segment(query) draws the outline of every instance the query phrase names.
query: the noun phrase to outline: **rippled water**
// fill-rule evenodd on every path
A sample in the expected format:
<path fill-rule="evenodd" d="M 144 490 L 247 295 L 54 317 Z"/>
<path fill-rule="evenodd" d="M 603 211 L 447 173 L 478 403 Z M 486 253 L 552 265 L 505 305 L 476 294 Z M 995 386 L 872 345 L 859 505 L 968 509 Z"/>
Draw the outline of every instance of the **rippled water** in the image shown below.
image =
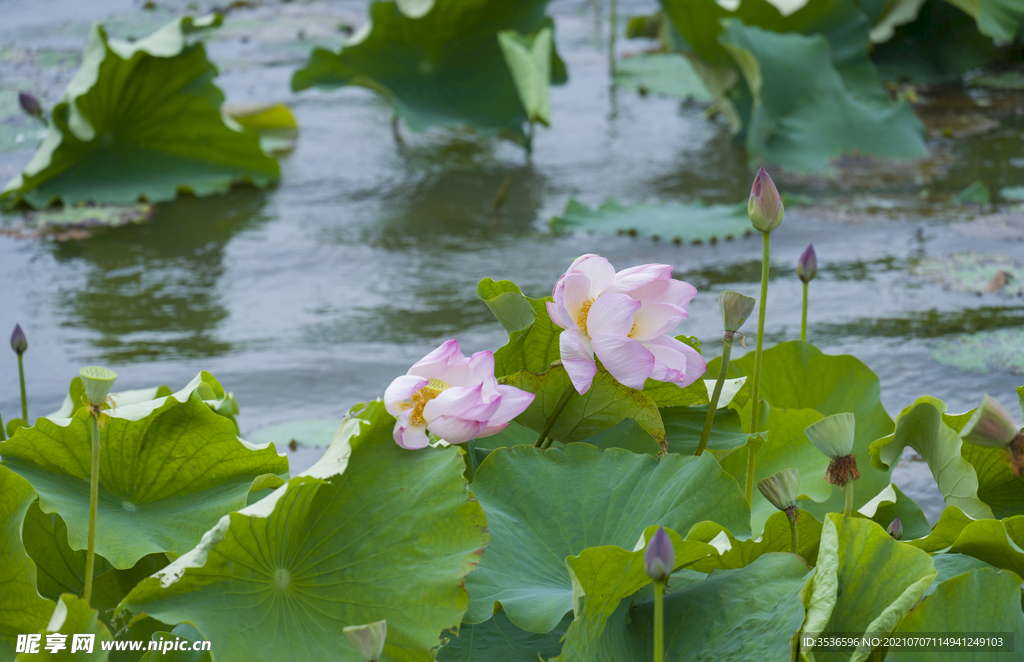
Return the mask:
<path fill-rule="evenodd" d="M 390 110 L 367 89 L 290 94 L 287 81 L 313 44 L 340 44 L 339 24 L 362 22 L 363 2 L 265 4 L 232 12 L 208 50 L 224 72 L 219 81 L 232 104 L 287 100 L 302 126 L 296 151 L 282 159 L 282 183 L 269 191 L 241 189 L 224 196 L 162 204 L 152 222 L 62 242 L 0 238 L 0 329 L 20 322 L 30 337 L 26 364 L 32 416 L 55 410 L 79 366 L 98 362 L 118 370 L 122 389 L 164 383 L 178 388 L 203 368 L 213 373 L 241 401 L 243 434 L 293 419 L 340 417 L 351 404 L 378 396 L 394 376 L 446 338 L 457 337 L 467 351 L 499 347 L 506 335 L 473 293 L 481 277 L 511 278 L 529 295 L 542 296 L 573 258 L 583 252 L 600 252 L 620 268 L 644 262 L 667 262 L 701 291 L 680 331 L 700 337 L 709 356 L 719 353 L 718 291 L 726 288 L 756 295 L 761 243 L 754 237 L 708 246 L 679 246 L 626 237 L 552 234 L 546 223 L 573 196 L 594 205 L 611 196 L 625 203 L 663 201 L 738 202 L 746 198 L 752 173 L 721 121 L 706 121 L 702 107 L 610 88 L 603 23 L 585 0 L 554 1 L 558 47 L 569 68 L 570 83 L 553 90 L 553 129 L 540 131 L 530 158 L 515 146 L 446 130 L 393 139 Z M 908 274 L 914 261 L 967 249 L 1022 255 L 1022 242 L 971 237 L 949 226 L 976 212 L 942 206 L 920 196 L 920 186 L 903 174 L 878 176 L 873 192 L 850 193 L 839 186 L 781 186 L 813 197 L 814 205 L 789 209 L 783 227 L 772 235 L 772 268 L 767 325 L 768 343 L 798 337 L 801 289 L 793 271 L 798 254 L 813 240 L 822 266 L 811 288 L 809 339 L 829 353 L 853 353 L 881 377 L 884 404 L 893 416 L 923 393 L 943 398 L 954 411 L 972 408 L 986 391 L 1009 404 L 1020 375 L 966 373 L 935 363 L 928 351 L 937 338 L 964 331 L 1020 326 L 1024 311 L 1020 298 L 951 293 Z M 6 0 L 0 33 L 0 112 L 9 114 L 0 131 L 0 174 L 6 181 L 31 157 L 38 129 L 13 112 L 17 89 L 30 89 L 54 104 L 75 67 L 91 20 L 107 20 L 114 35 L 142 35 L 176 14 L 174 4 L 162 2 L 154 13 L 122 0 L 53 2 L 44 13 L 33 0 Z M 934 196 L 984 178 L 991 188 L 1024 184 L 1024 127 L 1018 100 L 998 96 L 1000 129 L 974 138 L 933 138 L 945 174 L 927 186 Z M 935 518 L 942 505 L 921 462 L 905 460 L 894 479 Z M 0 352 L 0 408 L 9 417 L 18 409 L 14 353 Z M 509 175 L 513 180 L 499 220 L 493 210 L 494 195 Z M 630 2 L 622 13 L 652 9 L 654 3 Z M 648 44 L 625 41 L 620 50 L 640 50 Z"/>

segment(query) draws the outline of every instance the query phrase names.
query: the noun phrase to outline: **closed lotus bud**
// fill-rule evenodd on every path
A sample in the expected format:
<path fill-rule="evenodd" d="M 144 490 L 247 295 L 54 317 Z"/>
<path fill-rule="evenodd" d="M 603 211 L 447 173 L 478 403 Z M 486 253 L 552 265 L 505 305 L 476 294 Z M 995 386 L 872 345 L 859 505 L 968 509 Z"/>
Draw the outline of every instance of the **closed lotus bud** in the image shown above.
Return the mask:
<path fill-rule="evenodd" d="M 967 442 L 981 446 L 1000 448 L 1006 448 L 1017 435 L 1018 430 L 1005 408 L 997 401 L 986 394 L 981 404 L 961 430 L 961 437 Z"/>
<path fill-rule="evenodd" d="M 80 370 L 86 397 L 90 404 L 94 406 L 102 404 L 109 393 L 118 375 L 114 371 L 101 367 L 85 367 Z"/>
<path fill-rule="evenodd" d="M 758 488 L 767 500 L 779 510 L 786 511 L 796 507 L 798 494 L 799 478 L 799 471 L 794 468 L 788 468 L 758 482 Z"/>
<path fill-rule="evenodd" d="M 817 264 L 816 255 L 812 243 L 801 255 L 798 261 L 797 268 L 797 274 L 801 281 L 808 283 L 815 278 L 817 270 Z"/>
<path fill-rule="evenodd" d="M 890 524 L 887 528 L 887 533 L 896 540 L 902 540 L 903 535 L 903 531 L 900 520 L 897 516 Z"/>
<path fill-rule="evenodd" d="M 359 655 L 367 662 L 377 662 L 383 652 L 386 636 L 386 620 L 362 625 L 344 627 L 342 631 Z"/>
<path fill-rule="evenodd" d="M 754 227 L 761 232 L 770 232 L 780 225 L 783 219 L 784 209 L 780 195 L 773 181 L 762 166 L 755 177 L 748 202 L 748 215 Z"/>
<path fill-rule="evenodd" d="M 720 295 L 720 306 L 723 318 L 724 329 L 728 332 L 735 333 L 751 315 L 756 303 L 756 299 L 731 291 L 723 291 Z"/>
<path fill-rule="evenodd" d="M 21 355 L 26 351 L 28 346 L 26 337 L 22 329 L 19 324 L 16 324 L 10 339 L 10 345 L 12 349 L 16 354 Z"/>
<path fill-rule="evenodd" d="M 19 92 L 18 99 L 22 110 L 27 114 L 41 119 L 43 116 L 43 111 L 38 99 L 34 96 L 26 92 Z"/>
<path fill-rule="evenodd" d="M 674 548 L 668 534 L 663 528 L 659 527 L 648 543 L 644 556 L 645 572 L 654 581 L 663 583 L 667 581 L 670 576 L 675 564 Z"/>

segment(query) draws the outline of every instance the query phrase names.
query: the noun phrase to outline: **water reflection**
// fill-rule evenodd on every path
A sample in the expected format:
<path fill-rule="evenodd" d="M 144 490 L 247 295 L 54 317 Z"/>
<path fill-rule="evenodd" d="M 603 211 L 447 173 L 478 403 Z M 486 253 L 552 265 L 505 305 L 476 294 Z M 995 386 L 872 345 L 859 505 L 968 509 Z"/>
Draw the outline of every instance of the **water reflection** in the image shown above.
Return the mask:
<path fill-rule="evenodd" d="M 56 298 L 65 315 L 61 326 L 95 331 L 89 341 L 106 361 L 113 364 L 179 358 L 197 358 L 221 355 L 231 350 L 231 343 L 217 336 L 217 329 L 228 315 L 217 286 L 224 271 L 224 249 L 235 234 L 262 223 L 265 194 L 242 188 L 227 195 L 204 198 L 186 198 L 159 206 L 151 223 L 101 233 L 88 240 L 52 243 L 53 257 L 67 266 L 88 265 L 81 287 L 60 289 Z"/>

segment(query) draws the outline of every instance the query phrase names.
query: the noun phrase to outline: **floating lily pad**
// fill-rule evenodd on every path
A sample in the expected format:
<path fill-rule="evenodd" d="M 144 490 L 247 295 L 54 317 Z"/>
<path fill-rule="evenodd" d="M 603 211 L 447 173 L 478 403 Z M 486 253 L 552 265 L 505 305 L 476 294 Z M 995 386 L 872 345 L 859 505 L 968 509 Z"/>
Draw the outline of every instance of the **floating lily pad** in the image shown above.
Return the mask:
<path fill-rule="evenodd" d="M 966 251 L 947 256 L 923 259 L 910 270 L 912 274 L 956 292 L 966 292 L 980 294 L 997 292 L 1009 296 L 1024 296 L 1024 264 L 1008 255 L 980 253 L 973 251 Z"/>
<path fill-rule="evenodd" d="M 297 122 L 287 105 L 280 103 L 272 104 L 244 105 L 224 105 L 222 111 L 240 125 L 257 133 L 261 147 L 267 154 L 287 152 L 293 150 L 297 140 L 299 127 Z"/>
<path fill-rule="evenodd" d="M 330 445 L 342 422 L 338 419 L 308 419 L 270 426 L 258 431 L 250 437 L 252 442 L 262 445 L 272 443 L 279 447 L 291 447 L 295 445 L 313 448 L 325 448 Z"/>
<path fill-rule="evenodd" d="M 991 197 L 990 193 L 983 181 L 979 180 L 974 182 L 953 196 L 949 202 L 954 205 L 964 205 L 968 204 L 981 205 L 989 204 Z"/>
<path fill-rule="evenodd" d="M 931 348 L 930 353 L 933 359 L 942 364 L 968 372 L 984 374 L 996 372 L 1008 372 L 1012 374 L 1024 374 L 1024 329 L 1011 328 L 965 334 L 940 340 Z"/>
<path fill-rule="evenodd" d="M 704 205 L 700 203 L 647 205 L 643 204 L 625 206 L 615 200 L 608 200 L 595 210 L 575 199 L 571 199 L 562 214 L 551 219 L 551 226 L 558 230 L 580 230 L 599 233 L 649 237 L 672 241 L 676 243 L 700 243 L 727 240 L 752 234 L 753 229 L 750 223 L 745 205 Z"/>
<path fill-rule="evenodd" d="M 264 154 L 254 133 L 228 126 L 220 112 L 224 95 L 212 82 L 218 70 L 207 59 L 203 43 L 190 43 L 187 34 L 217 22 L 212 18 L 194 19 L 186 17 L 169 23 L 147 37 L 133 42 L 109 39 L 101 26 L 93 27 L 83 58 L 83 64 L 52 111 L 48 134 L 25 170 L 8 184 L 0 195 L 0 203 L 9 208 L 23 202 L 39 209 L 57 201 L 69 205 L 82 202 L 127 203 L 173 199 L 180 190 L 202 196 L 225 191 L 234 184 L 244 182 L 264 187 L 280 177 L 277 162 Z"/>
<path fill-rule="evenodd" d="M 999 195 L 1004 199 L 1016 201 L 1024 201 L 1024 186 L 1017 186 L 1013 187 L 1005 187 L 999 190 Z M 1020 74 L 1022 81 L 1022 89 L 1024 89 L 1024 74 Z"/>
<path fill-rule="evenodd" d="M 471 126 L 484 135 L 502 135 L 527 146 L 530 140 L 524 128 L 539 97 L 523 100 L 499 42 L 499 33 L 512 30 L 522 35 L 534 35 L 554 24 L 543 14 L 548 0 L 438 0 L 418 4 L 415 17 L 402 10 L 401 3 L 377 1 L 370 4 L 370 22 L 337 52 L 319 48 L 313 50 L 306 65 L 295 72 L 290 85 L 295 92 L 315 86 L 328 89 L 358 84 L 384 94 L 412 130 L 421 131 L 433 126 Z M 551 83 L 565 82 L 565 68 L 551 45 Z"/>
<path fill-rule="evenodd" d="M 702 102 L 709 102 L 714 99 L 686 56 L 676 53 L 645 53 L 624 57 L 616 62 L 615 83 L 622 88 L 635 90 L 643 94 L 652 94 L 685 100 L 690 99 Z"/>
<path fill-rule="evenodd" d="M 973 86 L 1001 89 L 1024 90 L 1024 73 L 1017 71 L 1008 71 L 999 73 L 989 73 L 976 76 L 970 79 L 969 83 Z"/>

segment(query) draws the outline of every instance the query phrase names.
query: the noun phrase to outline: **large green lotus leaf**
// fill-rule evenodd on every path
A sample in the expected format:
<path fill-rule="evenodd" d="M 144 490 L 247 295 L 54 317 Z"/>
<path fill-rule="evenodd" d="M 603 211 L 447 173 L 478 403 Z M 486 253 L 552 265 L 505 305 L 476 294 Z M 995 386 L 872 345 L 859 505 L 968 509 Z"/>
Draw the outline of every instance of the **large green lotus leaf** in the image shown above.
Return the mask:
<path fill-rule="evenodd" d="M 395 2 L 375 1 L 369 6 L 369 23 L 337 52 L 315 47 L 306 65 L 295 72 L 290 85 L 295 92 L 315 86 L 327 89 L 358 84 L 384 94 L 412 130 L 421 131 L 431 126 L 472 126 L 485 135 L 501 134 L 525 145 L 529 142 L 523 127 L 529 118 L 499 43 L 499 32 L 510 30 L 529 36 L 553 24 L 544 14 L 548 0 L 437 0 L 422 17 L 407 16 Z M 565 81 L 565 70 L 552 45 L 551 82 L 558 84 Z"/>
<path fill-rule="evenodd" d="M 224 97 L 213 81 L 218 69 L 208 61 L 202 43 L 189 43 L 185 35 L 201 25 L 188 17 L 174 20 L 147 37 L 131 43 L 108 38 L 101 26 L 94 26 L 83 56 L 83 63 L 52 112 L 48 134 L 23 173 L 9 182 L 0 197 L 6 207 L 22 202 L 41 208 L 59 200 L 66 205 L 82 202 L 131 203 L 143 199 L 151 202 L 173 199 L 180 190 L 203 196 L 226 191 L 233 183 L 246 182 L 262 187 L 280 178 L 278 163 L 262 152 L 257 135 L 225 119 L 220 110 Z"/>
<path fill-rule="evenodd" d="M 805 500 L 801 502 L 802 506 L 811 507 L 807 500 L 820 503 L 830 498 L 832 490 L 831 486 L 824 478 L 830 459 L 819 451 L 807 438 L 804 432 L 806 427 L 823 418 L 822 414 L 812 409 L 788 409 L 770 407 L 766 443 L 757 451 L 754 475 L 754 484 L 780 471 L 791 468 L 797 469 L 800 474 L 798 493 Z M 751 505 L 751 528 L 754 535 L 759 534 L 768 518 L 779 511 L 755 488 Z M 729 455 L 722 460 L 722 468 L 740 481 L 745 481 L 748 453 L 743 449 Z"/>
<path fill-rule="evenodd" d="M 714 100 L 687 57 L 676 53 L 642 53 L 620 59 L 616 62 L 615 83 L 620 87 L 640 91 L 642 95 L 652 94 L 686 100 L 690 99 L 702 102 L 709 102 Z"/>
<path fill-rule="evenodd" d="M 551 112 L 550 89 L 554 48 L 553 35 L 553 27 L 548 26 L 531 35 L 523 35 L 514 30 L 501 31 L 497 34 L 500 47 L 527 115 L 527 119 L 531 124 L 537 122 L 550 127 Z"/>
<path fill-rule="evenodd" d="M 945 632 L 956 633 L 1001 633 L 1004 639 L 1010 639 L 1004 633 L 1011 633 L 1018 646 L 1024 635 L 1024 615 L 1021 611 L 1020 576 L 988 568 L 979 568 L 956 576 L 941 583 L 936 590 L 899 623 L 893 636 L 902 637 L 928 636 L 926 633 Z M 967 647 L 940 652 L 924 651 L 910 647 L 899 650 L 890 648 L 885 658 L 889 662 L 987 662 L 994 659 L 1019 659 L 1020 653 L 1011 656 Z"/>
<path fill-rule="evenodd" d="M 53 609 L 54 603 L 41 597 L 37 589 L 37 570 L 23 543 L 23 522 L 30 505 L 35 501 L 36 495 L 29 483 L 5 467 L 0 466 L 0 550 L 0 661 L 7 662 L 13 660 L 17 635 L 39 631 L 46 625 Z"/>
<path fill-rule="evenodd" d="M 930 556 L 922 551 L 896 541 L 877 524 L 862 518 L 845 517 L 840 513 L 830 513 L 824 522 L 815 575 L 803 593 L 807 614 L 801 637 L 853 636 L 862 632 L 881 633 L 892 631 L 900 620 L 915 606 L 935 577 L 936 571 Z M 860 645 L 854 651 L 818 650 L 813 653 L 815 662 L 828 662 L 832 660 L 859 662 L 871 654 L 871 645 Z"/>
<path fill-rule="evenodd" d="M 499 603 L 513 624 L 532 632 L 545 633 L 554 628 L 572 607 L 573 588 L 564 560 L 591 546 L 613 545 L 632 550 L 646 527 L 657 525 L 683 532 L 699 521 L 712 520 L 741 536 L 748 533 L 749 510 L 735 481 L 724 473 L 709 453 L 698 458 L 670 455 L 660 459 L 619 449 L 600 450 L 588 444 L 570 444 L 564 447 L 541 450 L 525 446 L 496 450 L 480 465 L 472 488 L 487 515 L 492 542 L 479 567 L 465 582 L 472 598 L 465 622 L 478 623 L 489 619 Z"/>
<path fill-rule="evenodd" d="M 675 204 L 641 204 L 625 206 L 615 200 L 608 200 L 595 209 L 571 198 L 562 214 L 551 219 L 551 227 L 560 230 L 578 230 L 600 233 L 650 237 L 678 243 L 697 243 L 712 242 L 750 235 L 752 230 L 744 205 L 706 205 L 699 203 Z"/>
<path fill-rule="evenodd" d="M 886 529 L 896 518 L 900 519 L 903 534 L 902 539 L 907 540 L 923 538 L 931 534 L 932 529 L 921 509 L 912 499 L 904 494 L 895 484 L 892 484 L 854 513 L 868 518 Z"/>
<path fill-rule="evenodd" d="M 22 536 L 26 550 L 36 565 L 36 580 L 39 593 L 43 596 L 55 601 L 64 593 L 80 594 L 84 587 L 86 556 L 85 550 L 72 550 L 67 541 L 67 528 L 62 518 L 56 513 L 43 513 L 40 509 L 37 501 L 33 501 L 25 515 L 22 531 Z M 110 570 L 110 565 L 101 557 L 96 557 L 95 562 L 95 573 L 98 575 Z"/>
<path fill-rule="evenodd" d="M 179 555 L 191 549 L 224 514 L 245 506 L 249 491 L 281 484 L 277 475 L 287 473 L 287 459 L 279 456 L 273 446 L 257 448 L 238 439 L 233 422 L 211 410 L 203 398 L 221 387 L 208 373 L 200 373 L 189 385 L 171 396 L 106 410 L 101 436 L 99 503 L 97 517 L 96 551 L 116 568 L 127 569 L 148 553 L 169 552 Z M 91 423 L 86 408 L 65 419 L 38 418 L 35 427 L 19 429 L 13 437 L 0 445 L 3 464 L 28 480 L 38 492 L 43 513 L 57 512 L 66 524 L 70 549 L 85 549 L 87 541 Z"/>
<path fill-rule="evenodd" d="M 30 662 L 34 660 L 45 660 L 49 662 L 105 662 L 111 654 L 103 650 L 103 644 L 112 640 L 110 632 L 99 617 L 99 613 L 90 607 L 85 600 L 73 595 L 65 594 L 58 601 L 46 626 L 37 630 L 43 635 L 38 652 L 34 654 L 22 653 L 16 657 L 18 662 Z M 77 634 L 95 635 L 91 653 L 81 650 L 72 653 L 73 636 Z M 65 649 L 53 652 L 49 651 L 44 648 L 48 638 L 44 635 L 58 633 L 64 635 Z"/>
<path fill-rule="evenodd" d="M 495 660 L 506 662 L 536 662 L 540 659 L 549 659 L 558 655 L 562 647 L 561 640 L 573 619 L 571 615 L 566 615 L 554 630 L 544 634 L 537 634 L 520 629 L 511 623 L 504 611 L 498 611 L 491 619 L 483 623 L 462 625 L 457 634 L 450 634 L 448 643 L 437 654 L 437 662 L 491 662 Z"/>
<path fill-rule="evenodd" d="M 664 407 L 660 410 L 668 441 L 669 452 L 690 455 L 694 454 L 698 447 L 709 405 L 699 405 L 690 407 Z M 719 452 L 726 453 L 747 444 L 747 434 L 743 432 L 739 412 L 728 408 L 721 408 L 716 410 L 707 444 L 707 448 L 714 453 Z"/>
<path fill-rule="evenodd" d="M 1024 29 L 1024 6 L 1016 0 L 945 0 L 969 15 L 976 20 L 979 31 L 999 43 L 1012 43 Z"/>
<path fill-rule="evenodd" d="M 1001 520 L 981 520 L 970 522 L 960 530 L 952 544 L 943 550 L 949 553 L 969 555 L 996 567 L 1009 570 L 1019 575 L 1024 575 L 1024 515 Z M 942 523 L 941 521 L 936 526 L 937 531 Z"/>
<path fill-rule="evenodd" d="M 716 555 L 704 559 L 693 565 L 692 569 L 703 572 L 709 572 L 715 569 L 733 569 L 747 566 L 768 552 L 792 552 L 791 526 L 785 512 L 777 511 L 768 518 L 758 539 L 737 540 L 727 529 L 713 522 L 702 522 L 692 527 L 686 539 L 712 544 L 718 548 L 727 544 L 728 548 Z M 822 525 L 811 513 L 797 509 L 798 553 L 809 565 L 816 565 Z"/>
<path fill-rule="evenodd" d="M 669 592 L 664 599 L 666 659 L 676 661 L 707 660 L 744 660 L 787 661 L 791 659 L 791 639 L 805 617 L 799 593 L 810 573 L 805 563 L 792 554 L 766 554 L 745 568 L 715 571 L 704 579 Z M 652 658 L 653 620 L 653 598 L 646 593 L 627 592 L 635 586 L 622 570 L 626 563 L 598 557 L 601 547 L 569 560 L 578 584 L 577 617 L 566 636 L 559 662 L 646 662 Z M 639 562 L 638 582 L 650 583 Z"/>
<path fill-rule="evenodd" d="M 192 626 L 188 624 L 180 624 L 169 632 L 161 631 L 153 632 L 152 641 L 178 641 L 185 640 L 192 643 L 187 645 L 190 649 L 182 650 L 155 650 L 144 654 L 139 662 L 212 662 L 212 657 L 210 651 L 196 650 L 191 650 L 191 646 L 198 641 L 203 641 L 202 635 Z"/>
<path fill-rule="evenodd" d="M 212 643 L 217 659 L 226 662 L 257 659 L 310 659 L 361 660 L 341 631 L 343 627 L 387 619 L 387 643 L 382 660 L 429 660 L 444 630 L 457 627 L 469 602 L 462 580 L 475 567 L 488 540 L 483 510 L 468 494 L 461 449 L 409 451 L 397 447 L 392 438 L 393 419 L 378 400 L 352 412 L 325 455 L 315 466 L 258 503 L 222 518 L 197 547 L 139 585 L 127 597 L 120 608 L 169 623 L 190 622 Z"/>
<path fill-rule="evenodd" d="M 870 445 L 871 463 L 881 469 L 892 468 L 898 461 L 905 447 L 909 446 L 924 458 L 947 505 L 957 506 L 960 510 L 974 518 L 993 518 L 992 509 L 978 498 L 979 479 L 975 468 L 961 456 L 961 446 L 966 446 L 959 434 L 944 421 L 942 416 L 946 409 L 945 403 L 930 396 L 923 396 L 908 407 L 897 417 L 896 428 L 893 434 L 879 439 Z"/>
<path fill-rule="evenodd" d="M 808 342 L 789 341 L 764 350 L 759 397 L 767 401 L 773 409 L 812 409 L 824 416 L 852 411 L 856 420 L 855 442 L 853 452 L 865 460 L 871 442 L 893 432 L 893 423 L 880 402 L 880 383 L 877 376 L 858 359 L 848 355 L 826 355 Z M 862 505 L 888 485 L 891 471 L 876 470 L 868 461 L 860 461 L 858 465 L 861 476 L 855 488 L 855 507 Z M 820 519 L 827 513 L 843 510 L 845 495 L 837 487 L 823 504 L 804 500 L 800 505 Z M 730 363 L 730 376 L 751 375 L 753 371 L 754 351 Z M 740 411 L 745 426 L 750 418 L 749 403 Z M 713 374 L 718 368 L 709 364 L 709 371 Z"/>
<path fill-rule="evenodd" d="M 753 98 L 750 120 L 746 128 L 746 146 L 750 158 L 779 164 L 789 169 L 810 172 L 827 168 L 833 159 L 850 154 L 867 154 L 889 159 L 905 160 L 928 155 L 923 127 L 908 102 L 893 103 L 877 94 L 882 91 L 876 72 L 863 51 L 864 66 L 851 65 L 841 73 L 834 65 L 829 41 L 822 35 L 805 36 L 797 33 L 782 34 L 746 25 L 734 19 L 719 39 L 736 60 Z"/>
<path fill-rule="evenodd" d="M 496 282 L 484 280 L 478 287 L 478 295 L 488 306 L 510 334 L 509 341 L 495 352 L 495 375 L 499 378 L 523 370 L 538 373 L 546 372 L 552 363 L 560 360 L 559 336 L 563 330 L 552 322 L 545 305 L 551 298 L 534 299 L 515 293 L 518 287 L 508 281 Z M 526 302 L 518 300 L 517 296 L 522 297 Z"/>
<path fill-rule="evenodd" d="M 922 538 L 909 540 L 908 544 L 930 553 L 934 553 L 947 551 L 956 541 L 963 529 L 975 520 L 967 516 L 958 508 L 954 506 L 948 506 L 943 510 L 938 521 L 933 528 L 930 534 Z"/>
<path fill-rule="evenodd" d="M 514 420 L 538 432 L 542 430 L 565 392 L 572 391 L 571 396 L 547 434 L 552 439 L 564 442 L 581 441 L 631 418 L 661 444 L 666 444 L 666 433 L 656 402 L 642 391 L 624 386 L 618 382 L 605 369 L 598 370 L 587 393 L 582 395 L 576 392 L 564 367 L 558 365 L 540 374 L 524 370 L 502 377 L 501 383 L 511 385 L 536 395 L 530 406 Z"/>
<path fill-rule="evenodd" d="M 483 301 L 509 334 L 525 329 L 533 323 L 537 316 L 534 306 L 517 285 L 508 280 L 496 281 L 490 278 L 484 278 L 479 282 L 476 292 L 477 297 Z"/>
<path fill-rule="evenodd" d="M 973 570 L 981 568 L 996 569 L 988 563 L 967 555 L 950 553 L 933 554 L 933 560 L 937 573 L 936 578 L 925 592 L 924 597 L 929 596 L 947 580 Z"/>

